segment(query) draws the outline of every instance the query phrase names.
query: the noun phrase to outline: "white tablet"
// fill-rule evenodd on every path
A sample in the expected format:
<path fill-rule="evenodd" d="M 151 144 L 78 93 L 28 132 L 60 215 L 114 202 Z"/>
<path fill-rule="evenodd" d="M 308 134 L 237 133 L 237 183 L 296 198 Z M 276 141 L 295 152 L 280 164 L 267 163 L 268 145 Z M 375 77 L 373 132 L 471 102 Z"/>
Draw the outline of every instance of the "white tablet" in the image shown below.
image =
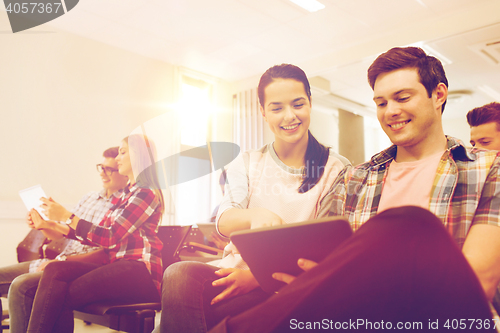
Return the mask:
<path fill-rule="evenodd" d="M 28 211 L 33 208 L 39 212 L 43 219 L 49 219 L 44 215 L 40 206 L 43 202 L 39 199 L 42 197 L 46 197 L 46 195 L 41 186 L 42 185 L 36 185 L 29 188 L 24 189 L 19 191 L 19 194 Z"/>
<path fill-rule="evenodd" d="M 298 258 L 304 258 L 319 262 L 323 259 L 352 234 L 351 226 L 344 217 L 333 216 L 314 220 L 271 227 L 238 231 L 231 234 L 230 238 L 240 253 L 263 290 L 267 292 L 273 292 L 278 290 L 286 284 L 272 278 L 272 273 L 281 272 L 297 276 L 303 272 L 297 265 Z"/>

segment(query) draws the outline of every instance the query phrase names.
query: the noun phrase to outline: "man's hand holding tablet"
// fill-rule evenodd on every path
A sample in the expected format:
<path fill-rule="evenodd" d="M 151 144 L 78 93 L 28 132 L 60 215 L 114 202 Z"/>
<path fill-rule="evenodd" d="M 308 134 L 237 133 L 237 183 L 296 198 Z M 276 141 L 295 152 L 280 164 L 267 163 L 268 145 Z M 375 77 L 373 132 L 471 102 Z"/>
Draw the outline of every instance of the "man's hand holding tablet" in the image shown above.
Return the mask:
<path fill-rule="evenodd" d="M 286 273 L 278 272 L 274 273 L 273 273 L 272 277 L 276 280 L 289 284 L 295 280 L 296 278 L 297 277 Z M 318 265 L 318 263 L 314 262 L 314 261 L 302 258 L 301 258 L 297 261 L 297 265 L 303 270 L 308 271 Z"/>

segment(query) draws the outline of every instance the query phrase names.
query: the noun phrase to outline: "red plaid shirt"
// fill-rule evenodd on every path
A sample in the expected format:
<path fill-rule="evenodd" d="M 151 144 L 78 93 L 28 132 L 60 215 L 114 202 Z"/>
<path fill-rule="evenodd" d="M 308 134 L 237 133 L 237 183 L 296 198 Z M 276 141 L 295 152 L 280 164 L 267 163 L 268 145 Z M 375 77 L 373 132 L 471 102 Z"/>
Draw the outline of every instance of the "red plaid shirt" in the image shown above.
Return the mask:
<path fill-rule="evenodd" d="M 163 245 L 157 235 L 158 226 L 161 215 L 159 202 L 152 190 L 134 184 L 126 187 L 114 206 L 107 212 L 99 225 L 80 219 L 75 232 L 78 239 L 106 249 L 111 263 L 120 259 L 141 261 L 145 263 L 159 292 L 161 288 L 161 281 L 163 272 L 162 267 L 161 250 Z"/>

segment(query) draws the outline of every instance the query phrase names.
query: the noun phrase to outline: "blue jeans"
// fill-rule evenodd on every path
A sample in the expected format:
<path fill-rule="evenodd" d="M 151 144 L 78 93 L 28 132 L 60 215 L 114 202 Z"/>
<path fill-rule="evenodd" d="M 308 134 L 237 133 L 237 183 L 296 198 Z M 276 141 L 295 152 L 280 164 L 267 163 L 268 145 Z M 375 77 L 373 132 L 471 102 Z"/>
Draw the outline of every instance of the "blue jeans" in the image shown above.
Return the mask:
<path fill-rule="evenodd" d="M 0 269 L 0 293 L 4 295 L 8 292 L 10 327 L 10 332 L 17 333 L 22 333 L 26 332 L 27 324 L 31 310 L 32 305 L 37 286 L 42 273 L 29 273 L 29 267 L 31 262 L 24 262 L 1 268 Z"/>
<path fill-rule="evenodd" d="M 31 262 L 24 262 L 16 264 L 0 268 L 0 294 L 6 294 L 12 281 L 18 276 L 22 274 L 29 273 L 29 266 Z"/>
<path fill-rule="evenodd" d="M 73 332 L 74 321 L 73 316 L 73 309 L 78 309 L 88 304 L 106 300 L 135 303 L 142 302 L 159 302 L 159 294 L 148 270 L 143 262 L 128 260 L 119 260 L 112 263 L 105 265 L 74 261 L 52 262 L 45 267 L 35 298 L 27 332 L 56 332 L 60 333 Z"/>
<path fill-rule="evenodd" d="M 205 332 L 227 316 L 234 316 L 266 300 L 271 295 L 266 293 L 259 287 L 248 293 L 218 303 L 214 305 L 210 305 L 211 300 L 226 288 L 224 287 L 212 287 L 211 282 L 219 278 L 213 273 L 220 268 L 199 262 L 179 262 L 171 265 L 165 271 L 162 284 L 162 308 L 160 328 L 160 332 Z M 158 328 L 153 332 L 158 332 Z"/>
<path fill-rule="evenodd" d="M 26 332 L 33 304 L 37 288 L 43 272 L 37 272 L 33 273 L 28 273 L 20 275 L 13 280 L 10 287 L 8 296 L 9 306 L 10 330 L 11 333 L 22 333 Z"/>

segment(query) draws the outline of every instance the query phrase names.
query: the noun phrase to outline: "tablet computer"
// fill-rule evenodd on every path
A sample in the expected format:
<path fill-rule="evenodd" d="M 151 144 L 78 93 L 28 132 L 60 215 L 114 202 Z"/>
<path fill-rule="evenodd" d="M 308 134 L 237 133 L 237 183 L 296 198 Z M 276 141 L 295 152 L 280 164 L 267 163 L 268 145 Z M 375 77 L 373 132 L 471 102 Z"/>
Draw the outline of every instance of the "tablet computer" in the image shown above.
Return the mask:
<path fill-rule="evenodd" d="M 237 231 L 231 234 L 230 238 L 247 264 L 263 290 L 267 292 L 275 292 L 286 284 L 272 278 L 272 274 L 276 272 L 282 272 L 297 276 L 304 271 L 296 265 L 299 258 L 309 259 L 317 262 L 321 261 L 353 233 L 348 221 L 343 217 L 333 216 L 314 220 L 277 226 Z"/>
<path fill-rule="evenodd" d="M 39 212 L 43 219 L 49 220 L 44 214 L 40 206 L 42 204 L 41 197 L 47 197 L 44 191 L 40 185 L 36 185 L 29 188 L 24 189 L 19 191 L 19 194 L 28 211 L 33 208 Z"/>

